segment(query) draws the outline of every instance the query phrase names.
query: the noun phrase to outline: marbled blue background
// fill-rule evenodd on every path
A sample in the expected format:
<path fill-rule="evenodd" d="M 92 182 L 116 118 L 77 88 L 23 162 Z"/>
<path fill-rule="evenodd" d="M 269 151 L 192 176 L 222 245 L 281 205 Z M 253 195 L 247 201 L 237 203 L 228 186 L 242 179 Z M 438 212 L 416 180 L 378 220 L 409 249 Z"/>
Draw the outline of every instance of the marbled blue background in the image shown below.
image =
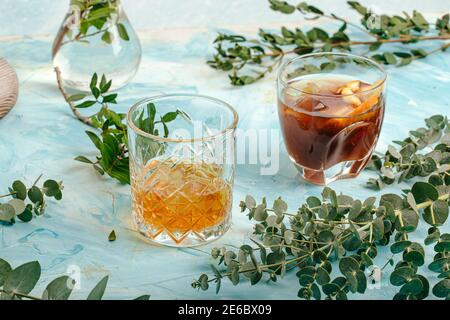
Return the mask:
<path fill-rule="evenodd" d="M 256 290 L 246 282 L 237 287 L 224 282 L 220 296 L 215 296 L 214 291 L 198 292 L 190 287 L 191 280 L 203 272 L 210 272 L 207 255 L 194 249 L 174 249 L 151 246 L 130 228 L 130 189 L 106 177 L 100 177 L 88 167 L 72 160 L 77 155 L 95 156 L 95 151 L 84 132 L 87 128 L 73 118 L 57 89 L 50 59 L 51 36 L 64 12 L 61 1 L 50 9 L 50 0 L 45 11 L 37 1 L 0 0 L 0 56 L 5 57 L 17 70 L 20 81 L 20 97 L 17 105 L 9 115 L 0 121 L 0 194 L 16 178 L 26 179 L 30 184 L 42 172 L 48 177 L 64 180 L 64 199 L 59 203 L 51 202 L 46 215 L 27 224 L 19 223 L 12 227 L 0 227 L 0 256 L 18 265 L 29 260 L 39 260 L 44 270 L 37 292 L 50 280 L 72 269 L 81 271 L 81 289 L 74 291 L 74 297 L 83 298 L 97 281 L 106 274 L 110 274 L 110 283 L 106 294 L 107 298 L 130 298 L 147 292 L 157 299 L 211 298 L 295 299 L 298 291 L 297 281 L 294 273 L 287 274 L 288 280 L 269 284 L 262 282 Z M 271 13 L 264 1 L 227 1 L 228 6 L 223 7 L 223 1 L 209 1 L 197 12 L 198 1 L 192 1 L 192 7 L 172 5 L 168 7 L 161 1 L 155 1 L 151 7 L 147 2 L 127 0 L 124 5 L 130 10 L 132 23 L 139 27 L 143 48 L 142 65 L 134 81 L 120 92 L 118 110 L 125 112 L 133 102 L 143 97 L 162 92 L 191 92 L 211 95 L 223 99 L 236 107 L 241 117 L 240 128 L 279 128 L 276 110 L 275 79 L 273 75 L 252 86 L 244 88 L 231 88 L 225 75 L 208 68 L 205 63 L 211 52 L 211 41 L 215 37 L 216 27 L 227 28 L 252 35 L 259 26 L 273 27 L 296 20 Z M 450 115 L 450 53 L 442 53 L 402 68 L 389 68 L 388 103 L 386 117 L 378 149 L 383 151 L 391 140 L 404 137 L 408 130 L 422 125 L 423 118 L 438 113 Z M 259 198 L 266 194 L 270 201 L 282 194 L 294 211 L 307 195 L 318 195 L 322 189 L 299 181 L 280 140 L 281 168 L 276 176 L 259 176 L 259 165 L 239 166 L 236 177 L 233 229 L 214 246 L 226 244 L 240 245 L 251 231 L 251 223 L 239 212 L 238 203 L 248 192 Z M 450 1 L 399 1 L 392 6 L 390 1 L 378 1 L 377 6 L 390 12 L 420 8 L 428 12 L 431 18 L 450 9 Z M 365 171 L 358 179 L 332 184 L 337 190 L 360 198 L 380 194 L 364 188 L 365 182 L 372 174 Z M 369 291 L 367 297 L 374 299 L 387 299 L 397 291 L 384 280 L 380 289 Z M 152 9 L 158 24 L 141 21 L 149 15 L 146 10 L 138 10 L 131 5 L 139 2 L 148 10 Z M 111 229 L 116 229 L 118 240 L 112 244 L 106 240 Z M 348 13 L 342 1 L 332 1 L 338 11 Z M 387 255 L 383 250 L 376 262 L 383 266 Z M 426 235 L 426 227 L 413 234 L 419 239 Z M 327 0 L 314 2 L 327 8 L 332 2 Z M 48 15 L 52 17 L 45 26 L 41 20 Z M 424 267 L 422 272 L 435 279 Z M 212 245 L 200 249 L 209 252 Z M 399 192 L 389 187 L 386 191 Z M 41 13 L 32 16 L 33 11 Z"/>

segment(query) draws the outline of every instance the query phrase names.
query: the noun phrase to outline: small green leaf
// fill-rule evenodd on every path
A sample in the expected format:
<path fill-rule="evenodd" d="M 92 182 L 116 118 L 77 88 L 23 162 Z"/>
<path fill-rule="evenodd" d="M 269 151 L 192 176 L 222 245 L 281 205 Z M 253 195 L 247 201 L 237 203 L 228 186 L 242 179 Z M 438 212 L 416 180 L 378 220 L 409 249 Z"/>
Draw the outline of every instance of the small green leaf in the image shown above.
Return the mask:
<path fill-rule="evenodd" d="M 130 40 L 127 30 L 124 24 L 120 23 L 117 24 L 117 30 L 118 28 L 119 35 L 123 40 L 128 41 Z"/>
<path fill-rule="evenodd" d="M 108 237 L 108 241 L 112 242 L 116 241 L 116 235 L 115 230 L 112 230 Z"/>
<path fill-rule="evenodd" d="M 98 102 L 89 100 L 87 101 L 86 101 L 80 104 L 75 106 L 76 108 L 80 109 L 84 108 L 88 108 L 92 106 Z"/>
<path fill-rule="evenodd" d="M 74 159 L 74 160 L 85 163 L 89 164 L 93 164 L 93 162 L 87 158 L 83 156 L 79 156 Z"/>
<path fill-rule="evenodd" d="M 75 102 L 83 99 L 86 98 L 86 94 L 77 94 L 73 95 L 69 97 L 69 101 Z"/>

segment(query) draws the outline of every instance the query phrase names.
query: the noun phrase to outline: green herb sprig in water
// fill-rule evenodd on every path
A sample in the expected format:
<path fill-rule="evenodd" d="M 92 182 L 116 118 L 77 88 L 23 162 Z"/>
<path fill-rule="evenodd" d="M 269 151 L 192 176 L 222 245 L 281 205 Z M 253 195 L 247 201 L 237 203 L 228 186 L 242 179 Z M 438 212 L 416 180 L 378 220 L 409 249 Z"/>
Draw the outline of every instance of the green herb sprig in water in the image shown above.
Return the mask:
<path fill-rule="evenodd" d="M 91 79 L 90 85 L 91 95 L 81 93 L 70 95 L 66 92 L 62 83 L 61 76 L 58 68 L 56 68 L 57 77 L 59 88 L 66 101 L 77 118 L 84 123 L 96 129 L 98 132 L 90 131 L 86 131 L 86 133 L 100 153 L 94 161 L 84 156 L 77 156 L 75 160 L 92 165 L 95 170 L 102 175 L 106 174 L 124 184 L 129 184 L 130 180 L 127 125 L 125 120 L 126 114 L 117 112 L 111 109 L 109 105 L 117 104 L 117 100 L 118 94 L 109 92 L 113 81 L 108 79 L 103 75 L 100 79 L 95 72 Z M 142 115 L 139 119 L 137 126 L 146 132 L 156 136 L 168 137 L 170 132 L 168 124 L 176 119 L 183 112 L 179 110 L 169 112 L 163 115 L 158 120 L 156 117 L 157 112 L 156 107 L 152 102 L 147 105 L 148 112 L 146 116 Z M 97 112 L 89 116 L 85 116 L 81 114 L 80 110 L 90 109 L 95 107 L 100 108 Z"/>

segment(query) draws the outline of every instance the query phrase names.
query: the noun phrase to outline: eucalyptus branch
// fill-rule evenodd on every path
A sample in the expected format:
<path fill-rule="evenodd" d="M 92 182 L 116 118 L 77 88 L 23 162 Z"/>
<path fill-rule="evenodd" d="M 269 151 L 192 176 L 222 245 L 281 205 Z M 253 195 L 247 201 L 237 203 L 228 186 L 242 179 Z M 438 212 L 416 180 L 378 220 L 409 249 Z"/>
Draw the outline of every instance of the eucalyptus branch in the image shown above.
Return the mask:
<path fill-rule="evenodd" d="M 62 276 L 55 279 L 48 284 L 41 297 L 29 294 L 33 291 L 41 276 L 41 267 L 38 261 L 29 262 L 21 265 L 14 269 L 11 267 L 10 263 L 0 258 L 0 291 L 2 300 L 53 300 L 67 300 L 69 299 L 75 285 L 75 280 L 67 276 Z M 107 275 L 96 285 L 88 295 L 87 300 L 100 300 L 103 298 L 107 285 L 109 277 Z M 149 300 L 150 295 L 142 295 L 135 300 Z"/>
<path fill-rule="evenodd" d="M 211 253 L 214 263 L 212 267 L 214 275 L 202 274 L 198 279 L 193 281 L 192 286 L 207 291 L 211 283 L 216 283 L 216 293 L 220 290 L 222 281 L 228 278 L 233 285 L 238 285 L 243 277 L 249 279 L 252 285 L 256 285 L 268 273 L 268 281 L 276 281 L 287 272 L 296 268 L 300 286 L 298 297 L 306 299 L 321 299 L 324 295 L 326 299 L 347 299 L 349 293 L 365 293 L 368 285 L 367 280 L 374 274 L 366 274 L 367 269 L 373 265 L 373 260 L 378 254 L 377 247 L 390 245 L 392 255 L 402 253 L 402 258 L 395 266 L 389 279 L 392 285 L 402 287 L 394 299 L 423 299 L 428 296 L 429 280 L 419 273 L 419 269 L 425 262 L 425 252 L 421 244 L 408 241 L 408 234 L 417 230 L 421 214 L 424 221 L 432 226 L 427 244 L 438 239 L 437 228 L 447 222 L 450 200 L 450 182 L 441 184 L 435 182 L 417 182 L 402 196 L 394 194 L 385 194 L 381 196 L 378 206 L 374 197 L 359 201 L 326 187 L 322 193 L 322 199 L 312 196 L 295 212 L 288 212 L 288 205 L 280 198 L 275 200 L 272 207 L 268 207 L 265 197 L 259 205 L 253 197 L 247 196 L 240 206 L 255 224 L 252 241 L 257 247 L 242 245 L 237 252 L 224 248 L 214 248 Z M 430 268 L 442 270 L 444 279 L 435 285 L 433 292 L 438 298 L 450 293 L 447 280 L 450 274 L 447 263 L 450 258 L 448 237 L 444 236 L 436 250 L 441 250 Z M 331 274 L 336 260 L 341 275 L 332 280 Z M 394 264 L 392 256 L 382 269 Z"/>
<path fill-rule="evenodd" d="M 336 51 L 350 51 L 355 47 L 365 47 L 365 55 L 383 64 L 402 66 L 435 53 L 444 51 L 449 48 L 450 42 L 445 42 L 438 47 L 429 51 L 415 48 L 407 49 L 410 44 L 422 42 L 450 40 L 450 15 L 446 14 L 437 20 L 434 26 L 424 18 L 422 14 L 414 10 L 412 16 L 405 13 L 403 17 L 399 16 L 375 16 L 366 8 L 357 2 L 348 0 L 350 7 L 358 12 L 362 17 L 360 25 L 335 15 L 325 13 L 320 9 L 302 2 L 295 6 L 284 1 L 274 0 L 269 0 L 271 9 L 286 14 L 291 14 L 299 12 L 311 20 L 324 18 L 329 19 L 342 23 L 341 27 L 331 33 L 317 27 L 313 27 L 309 30 L 281 28 L 280 32 L 273 33 L 260 30 L 258 39 L 248 39 L 242 35 L 224 34 L 220 33 L 214 41 L 216 52 L 208 62 L 211 67 L 229 73 L 229 77 L 233 85 L 241 86 L 253 83 L 274 70 L 279 63 L 287 56 L 293 54 L 305 54 L 313 52 Z M 351 26 L 363 32 L 370 40 L 352 39 L 347 30 L 347 26 Z M 381 46 L 394 43 L 401 43 L 405 49 L 398 50 L 393 52 L 378 52 Z"/>
<path fill-rule="evenodd" d="M 373 155 L 370 168 L 375 169 L 379 175 L 378 179 L 371 179 L 367 182 L 369 187 L 377 189 L 382 189 L 385 185 L 410 180 L 417 177 L 429 177 L 430 181 L 437 180 L 440 184 L 442 180 L 450 181 L 450 123 L 447 117 L 440 115 L 435 115 L 425 120 L 426 127 L 419 128 L 410 132 L 408 137 L 401 141 L 393 141 L 399 148 L 390 145 L 385 154 L 381 156 L 377 154 Z M 427 152 L 419 152 L 423 150 L 427 150 Z"/>
<path fill-rule="evenodd" d="M 15 223 L 17 218 L 24 222 L 29 222 L 33 219 L 33 215 L 39 216 L 43 215 L 46 207 L 45 197 L 52 198 L 56 200 L 61 200 L 62 196 L 63 184 L 54 180 L 46 180 L 40 188 L 37 185 L 43 175 L 41 174 L 35 181 L 31 187 L 27 188 L 25 184 L 19 180 L 14 181 L 9 189 L 9 193 L 5 195 L 0 195 L 0 199 L 2 198 L 11 197 L 12 199 L 6 203 L 0 203 L 0 225 L 3 224 L 11 225 Z M 28 198 L 29 202 L 25 202 Z"/>

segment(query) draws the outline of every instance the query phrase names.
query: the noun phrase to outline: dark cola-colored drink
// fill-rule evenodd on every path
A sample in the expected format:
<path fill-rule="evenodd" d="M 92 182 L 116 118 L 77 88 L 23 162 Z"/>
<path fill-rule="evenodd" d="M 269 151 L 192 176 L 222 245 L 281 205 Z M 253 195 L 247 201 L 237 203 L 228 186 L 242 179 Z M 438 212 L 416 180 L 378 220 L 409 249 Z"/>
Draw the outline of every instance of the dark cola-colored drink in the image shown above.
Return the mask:
<path fill-rule="evenodd" d="M 333 169 L 339 178 L 355 176 L 365 167 L 376 145 L 383 121 L 385 98 L 383 93 L 384 85 L 381 81 L 371 84 L 344 76 L 334 75 L 311 75 L 290 82 L 280 95 L 279 102 L 279 117 L 287 150 L 291 158 L 302 172 L 304 179 L 316 184 L 326 184 L 329 176 L 333 177 Z"/>

